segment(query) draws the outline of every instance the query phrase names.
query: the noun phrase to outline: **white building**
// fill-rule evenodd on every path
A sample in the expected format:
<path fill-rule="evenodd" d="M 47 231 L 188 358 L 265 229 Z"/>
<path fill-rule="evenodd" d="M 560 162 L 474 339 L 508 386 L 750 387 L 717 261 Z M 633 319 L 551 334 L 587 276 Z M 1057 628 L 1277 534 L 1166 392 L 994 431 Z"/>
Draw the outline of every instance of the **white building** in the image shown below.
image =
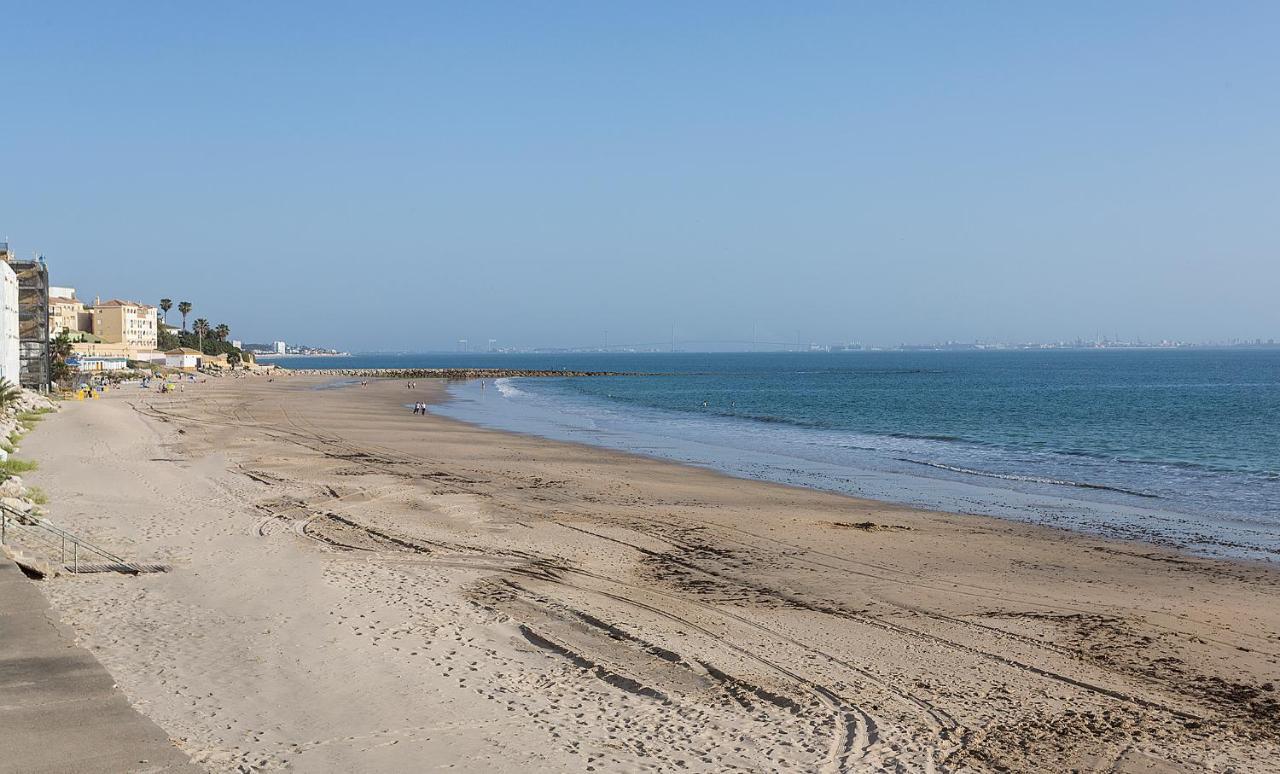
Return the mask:
<path fill-rule="evenodd" d="M 20 369 L 19 350 L 19 292 L 17 275 L 7 262 L 0 261 L 0 377 L 14 386 L 19 384 Z"/>
<path fill-rule="evenodd" d="M 188 348 L 179 348 L 170 350 L 165 353 L 165 365 L 172 368 L 176 368 L 188 370 L 193 370 L 199 367 L 202 357 L 202 353 L 196 350 Z"/>
<path fill-rule="evenodd" d="M 287 352 L 286 342 L 282 341 L 276 341 L 273 343 L 273 347 L 275 354 L 282 355 L 286 354 Z"/>

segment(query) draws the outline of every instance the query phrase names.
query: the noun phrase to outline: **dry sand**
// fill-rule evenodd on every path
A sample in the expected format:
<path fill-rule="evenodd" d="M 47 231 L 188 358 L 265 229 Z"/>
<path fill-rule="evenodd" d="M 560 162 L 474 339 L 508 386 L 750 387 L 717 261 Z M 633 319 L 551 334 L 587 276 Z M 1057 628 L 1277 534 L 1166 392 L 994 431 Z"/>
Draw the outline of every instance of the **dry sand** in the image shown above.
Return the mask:
<path fill-rule="evenodd" d="M 29 479 L 49 491 L 51 518 L 131 558 L 172 563 L 168 575 L 63 577 L 42 585 L 52 602 L 140 708 L 210 771 L 292 768 L 301 771 L 673 771 L 1280 771 L 1280 572 L 1263 566 L 1202 560 L 1151 548 L 976 517 L 934 513 L 729 477 L 655 460 L 479 429 L 441 418 L 411 416 L 404 403 L 442 394 L 438 382 L 409 393 L 402 381 L 316 391 L 321 378 L 213 380 L 165 397 L 128 387 L 98 401 L 70 404 L 24 443 L 43 467 Z"/>

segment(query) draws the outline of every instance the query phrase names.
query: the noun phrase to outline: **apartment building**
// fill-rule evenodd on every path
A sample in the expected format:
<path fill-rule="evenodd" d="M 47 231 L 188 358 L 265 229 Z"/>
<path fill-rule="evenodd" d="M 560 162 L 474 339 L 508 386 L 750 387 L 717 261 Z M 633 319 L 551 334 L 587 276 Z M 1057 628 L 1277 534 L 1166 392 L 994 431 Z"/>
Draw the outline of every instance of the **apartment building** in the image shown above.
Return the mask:
<path fill-rule="evenodd" d="M 92 332 L 92 314 L 82 301 L 76 298 L 74 288 L 58 287 L 50 287 L 49 314 L 50 337 L 56 337 L 65 330 L 71 333 Z"/>
<path fill-rule="evenodd" d="M 114 299 L 95 304 L 91 310 L 92 324 L 92 333 L 104 343 L 118 343 L 135 352 L 153 352 L 157 346 L 157 324 L 156 307 L 131 301 Z"/>

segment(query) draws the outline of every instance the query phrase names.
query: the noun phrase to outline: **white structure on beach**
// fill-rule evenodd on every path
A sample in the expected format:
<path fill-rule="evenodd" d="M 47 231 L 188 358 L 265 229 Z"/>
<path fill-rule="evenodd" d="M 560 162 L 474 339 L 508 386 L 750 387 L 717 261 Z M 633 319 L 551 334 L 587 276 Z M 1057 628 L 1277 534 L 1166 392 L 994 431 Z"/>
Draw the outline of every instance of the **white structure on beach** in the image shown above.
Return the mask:
<path fill-rule="evenodd" d="M 186 370 L 193 370 L 199 367 L 203 356 L 200 351 L 188 348 L 177 348 L 165 352 L 165 365 L 172 368 L 176 368 Z"/>
<path fill-rule="evenodd" d="M 0 378 L 15 386 L 19 384 L 20 371 L 19 312 L 19 284 L 17 276 L 12 267 L 5 261 L 0 261 Z"/>
<path fill-rule="evenodd" d="M 286 354 L 287 352 L 286 342 L 282 341 L 276 341 L 273 343 L 273 347 L 275 354 L 282 355 Z"/>

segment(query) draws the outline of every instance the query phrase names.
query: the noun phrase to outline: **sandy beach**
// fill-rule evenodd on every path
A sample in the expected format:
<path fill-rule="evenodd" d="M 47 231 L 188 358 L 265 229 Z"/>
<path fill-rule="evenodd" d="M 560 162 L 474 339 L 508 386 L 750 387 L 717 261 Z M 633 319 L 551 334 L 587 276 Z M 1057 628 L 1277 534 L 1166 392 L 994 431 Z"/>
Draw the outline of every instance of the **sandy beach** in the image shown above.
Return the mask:
<path fill-rule="evenodd" d="M 443 398 L 443 384 L 423 380 L 413 392 L 400 380 L 323 390 L 327 377 L 213 379 L 165 396 L 127 386 L 99 400 L 67 403 L 23 443 L 22 455 L 41 462 L 28 479 L 48 492 L 50 519 L 130 559 L 171 564 L 169 574 L 61 576 L 40 585 L 54 607 L 112 674 L 131 702 L 209 771 L 964 771 L 1280 772 L 1280 571 L 979 517 L 930 512 L 726 476 L 641 457 L 481 429 L 439 417 L 411 415 L 406 403 Z"/>

